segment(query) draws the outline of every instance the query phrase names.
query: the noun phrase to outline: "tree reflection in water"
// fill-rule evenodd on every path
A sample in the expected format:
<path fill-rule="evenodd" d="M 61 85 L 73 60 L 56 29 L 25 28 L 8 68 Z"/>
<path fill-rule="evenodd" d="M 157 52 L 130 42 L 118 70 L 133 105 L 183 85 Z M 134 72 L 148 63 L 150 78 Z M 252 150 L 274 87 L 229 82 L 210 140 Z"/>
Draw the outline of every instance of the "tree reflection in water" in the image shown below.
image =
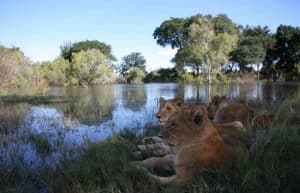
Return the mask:
<path fill-rule="evenodd" d="M 145 105 L 147 101 L 147 94 L 144 86 L 142 85 L 135 85 L 133 86 L 123 87 L 122 90 L 122 102 L 124 107 L 133 111 L 138 111 L 142 109 Z"/>

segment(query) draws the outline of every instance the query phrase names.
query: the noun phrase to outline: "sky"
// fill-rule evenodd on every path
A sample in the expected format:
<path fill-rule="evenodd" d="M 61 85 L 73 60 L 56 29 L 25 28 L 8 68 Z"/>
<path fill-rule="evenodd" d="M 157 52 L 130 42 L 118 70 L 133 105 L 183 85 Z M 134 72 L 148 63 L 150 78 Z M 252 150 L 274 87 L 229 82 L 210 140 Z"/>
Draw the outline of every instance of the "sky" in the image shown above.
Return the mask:
<path fill-rule="evenodd" d="M 9 47 L 15 46 L 20 48 L 33 62 L 48 60 L 52 60 L 60 55 L 60 46 L 67 42 L 75 42 L 89 40 L 96 40 L 109 44 L 112 48 L 112 52 L 117 58 L 120 64 L 122 57 L 134 52 L 139 52 L 145 57 L 146 61 L 147 71 L 174 66 L 170 61 L 176 52 L 169 47 L 164 48 L 156 44 L 156 40 L 152 36 L 155 29 L 164 21 L 170 19 L 170 17 L 178 17 L 185 18 L 197 14 L 211 14 L 214 16 L 221 13 L 225 13 L 232 21 L 241 25 L 260 26 L 268 26 L 272 32 L 276 32 L 277 27 L 281 24 L 300 27 L 300 0 L 0 0 L 0 44 Z"/>

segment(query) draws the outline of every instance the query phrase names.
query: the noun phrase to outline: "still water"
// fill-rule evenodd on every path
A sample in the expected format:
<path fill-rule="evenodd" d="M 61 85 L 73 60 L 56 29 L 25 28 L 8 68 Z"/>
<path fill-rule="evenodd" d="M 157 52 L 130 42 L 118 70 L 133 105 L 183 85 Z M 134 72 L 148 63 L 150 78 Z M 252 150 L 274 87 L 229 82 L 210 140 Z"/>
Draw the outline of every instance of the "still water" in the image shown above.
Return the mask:
<path fill-rule="evenodd" d="M 121 85 L 107 85 L 85 88 L 51 88 L 42 96 L 32 96 L 29 89 L 15 91 L 15 95 L 3 96 L 0 103 L 0 163 L 3 164 L 15 163 L 22 164 L 30 168 L 38 168 L 42 165 L 46 165 L 54 168 L 59 161 L 59 158 L 76 156 L 85 146 L 88 143 L 102 140 L 125 129 L 132 129 L 138 134 L 143 134 L 145 127 L 158 124 L 155 114 L 158 109 L 158 98 L 163 97 L 167 99 L 177 96 L 181 96 L 186 100 L 191 102 L 195 101 L 207 104 L 212 96 L 217 95 L 225 95 L 232 99 L 248 102 L 249 101 L 256 101 L 267 110 L 273 103 L 281 103 L 287 100 L 300 97 L 300 83 L 278 83 L 256 82 L 245 84 L 237 84 L 229 86 L 219 85 L 173 84 L 151 84 L 131 85 L 127 84 Z"/>

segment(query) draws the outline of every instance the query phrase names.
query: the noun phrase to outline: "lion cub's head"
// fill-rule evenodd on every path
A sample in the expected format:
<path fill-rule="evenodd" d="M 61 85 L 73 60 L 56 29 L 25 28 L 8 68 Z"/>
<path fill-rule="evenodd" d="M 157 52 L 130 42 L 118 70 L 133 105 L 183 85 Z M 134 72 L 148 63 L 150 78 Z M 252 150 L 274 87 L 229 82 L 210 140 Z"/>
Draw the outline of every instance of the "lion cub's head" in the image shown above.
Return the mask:
<path fill-rule="evenodd" d="M 181 109 L 176 112 L 170 119 L 168 123 L 165 128 L 161 129 L 160 134 L 166 144 L 171 145 L 177 145 L 183 142 L 187 142 L 194 137 L 198 137 L 202 135 L 203 134 L 203 130 L 206 125 L 207 121 L 209 121 L 207 114 L 207 112 L 206 107 L 198 105 L 197 106 L 187 107 Z"/>
<path fill-rule="evenodd" d="M 177 97 L 173 99 L 165 100 L 164 98 L 160 97 L 159 101 L 160 105 L 159 110 L 156 114 L 156 116 L 161 124 L 165 124 L 169 122 L 170 118 L 180 110 L 184 104 L 184 100 L 182 98 L 178 97 Z"/>
<path fill-rule="evenodd" d="M 212 97 L 212 99 L 207 108 L 208 116 L 211 119 L 213 119 L 216 112 L 218 108 L 221 103 L 228 100 L 229 99 L 225 96 L 221 96 L 215 95 L 217 96 Z"/>

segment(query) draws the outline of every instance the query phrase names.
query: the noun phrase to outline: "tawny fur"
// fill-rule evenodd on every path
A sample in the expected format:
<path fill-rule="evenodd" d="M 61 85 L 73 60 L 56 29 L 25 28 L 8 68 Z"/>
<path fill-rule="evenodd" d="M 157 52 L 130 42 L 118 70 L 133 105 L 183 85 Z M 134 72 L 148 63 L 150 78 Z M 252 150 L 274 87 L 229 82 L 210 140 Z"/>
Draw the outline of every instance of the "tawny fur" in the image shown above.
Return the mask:
<path fill-rule="evenodd" d="M 230 157 L 230 153 L 231 147 L 225 144 L 224 141 L 216 127 L 208 120 L 206 107 L 197 105 L 199 106 L 187 107 L 178 110 L 169 120 L 168 124 L 160 133 L 165 143 L 173 148 L 173 157 L 170 155 L 161 158 L 153 157 L 136 163 L 151 167 L 175 168 L 175 175 L 168 177 L 150 175 L 161 184 L 167 184 L 173 182 L 180 184 L 185 184 L 193 180 L 201 174 L 201 170 L 214 165 L 218 163 L 222 163 Z"/>
<path fill-rule="evenodd" d="M 269 126 L 270 126 L 274 119 L 274 115 L 266 113 L 264 114 L 260 114 L 256 113 L 250 109 L 245 105 L 241 103 L 229 100 L 226 96 L 221 96 L 215 95 L 217 96 L 212 97 L 212 99 L 208 106 L 208 114 L 209 118 L 213 120 L 213 122 L 218 124 L 222 123 L 226 123 L 235 121 L 239 121 L 243 123 L 244 124 L 250 123 L 253 127 L 261 127 L 265 128 Z"/>

